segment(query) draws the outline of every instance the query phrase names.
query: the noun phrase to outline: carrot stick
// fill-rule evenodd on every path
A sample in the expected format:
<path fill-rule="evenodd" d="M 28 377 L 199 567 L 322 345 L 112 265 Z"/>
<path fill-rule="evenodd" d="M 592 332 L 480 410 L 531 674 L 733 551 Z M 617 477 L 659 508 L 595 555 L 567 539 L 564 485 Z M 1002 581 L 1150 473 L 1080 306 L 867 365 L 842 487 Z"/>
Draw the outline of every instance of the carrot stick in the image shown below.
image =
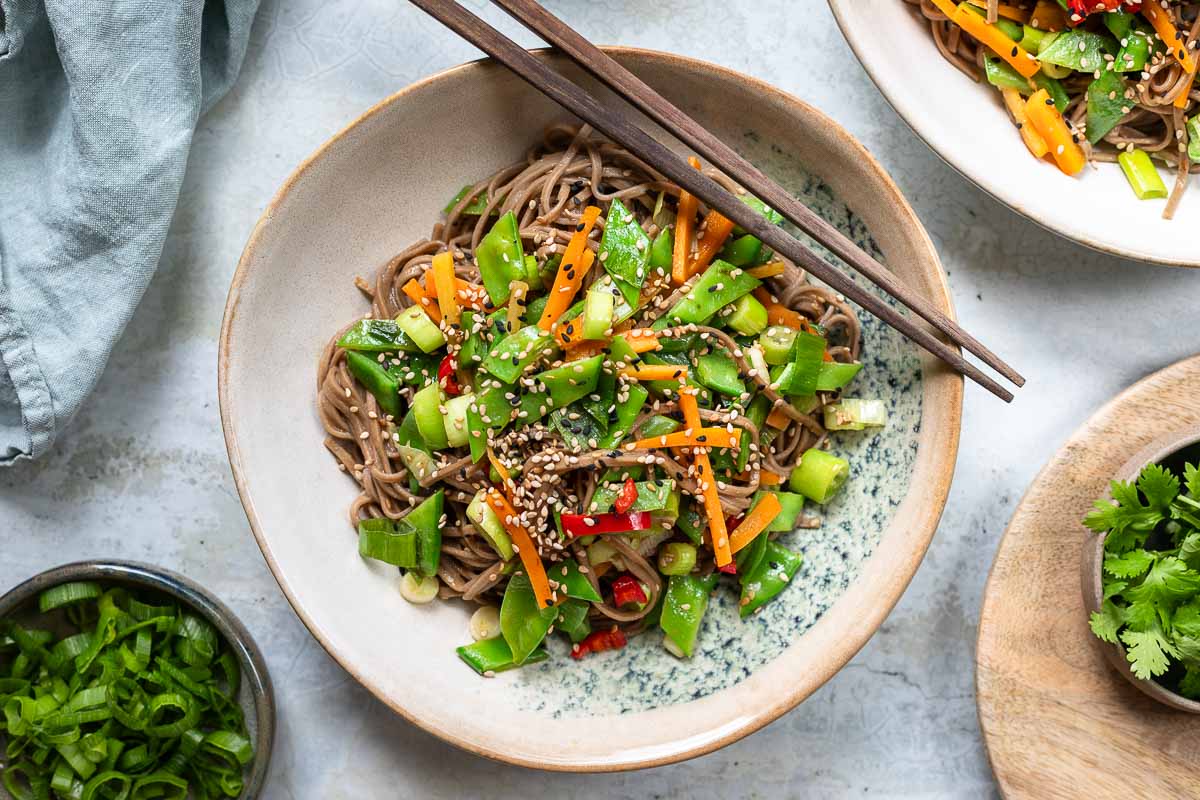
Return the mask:
<path fill-rule="evenodd" d="M 476 310 L 486 310 L 489 306 L 489 299 L 483 286 L 477 285 L 456 277 L 455 282 L 457 301 L 462 306 Z M 433 273 L 432 269 L 425 273 L 424 286 L 425 296 L 433 300 L 438 300 L 437 288 L 433 279 Z"/>
<path fill-rule="evenodd" d="M 525 528 L 517 522 L 517 515 L 507 498 L 495 489 L 490 489 L 485 496 L 487 503 L 499 517 L 505 529 L 511 537 L 532 586 L 539 608 L 547 608 L 551 603 L 552 593 L 550 589 L 548 578 L 531 536 Z"/>
<path fill-rule="evenodd" d="M 695 215 L 698 209 L 698 200 L 686 191 L 682 190 L 678 201 L 674 235 L 672 267 L 672 280 L 677 286 L 687 282 L 689 256 Z M 691 166 L 699 171 L 701 163 L 693 156 L 687 160 Z"/>
<path fill-rule="evenodd" d="M 431 268 L 432 278 L 436 290 L 439 309 L 443 317 L 453 324 L 459 324 L 461 316 L 461 310 L 457 301 L 457 288 L 455 284 L 455 279 L 453 257 L 450 252 L 442 252 L 434 256 Z"/>
<path fill-rule="evenodd" d="M 416 279 L 411 279 L 404 286 L 402 290 L 405 294 L 424 310 L 435 324 L 440 324 L 442 317 L 441 313 L 438 307 L 430 298 L 426 296 L 425 291 Z"/>
<path fill-rule="evenodd" d="M 697 480 L 700 484 L 705 512 L 709 522 L 709 531 L 714 551 L 716 563 L 719 568 L 732 562 L 732 554 L 729 547 L 729 539 L 716 483 L 716 477 L 706 452 L 701 451 L 694 454 L 694 461 Z M 680 393 L 680 405 L 687 427 L 698 430 L 701 426 L 698 404 L 694 393 L 685 391 Z"/>
<path fill-rule="evenodd" d="M 786 429 L 791 423 L 791 417 L 786 414 L 780 406 L 772 409 L 766 420 L 768 425 L 780 430 Z"/>
<path fill-rule="evenodd" d="M 1024 77 L 1030 78 L 1040 70 L 1040 61 L 1001 31 L 998 26 L 988 24 L 984 18 L 964 7 L 960 6 L 952 13 L 951 20 L 995 52 Z"/>
<path fill-rule="evenodd" d="M 784 326 L 796 330 L 808 332 L 810 328 L 807 319 L 797 312 L 782 305 L 773 300 L 769 292 L 763 286 L 753 290 L 753 296 L 763 304 L 768 313 L 768 324 L 774 326 Z"/>
<path fill-rule="evenodd" d="M 782 484 L 783 478 L 779 475 L 775 473 L 766 471 L 760 471 L 759 482 L 760 486 L 777 486 Z"/>
<path fill-rule="evenodd" d="M 628 450 L 683 447 L 735 448 L 740 446 L 740 432 L 730 433 L 726 428 L 700 428 L 687 430 L 638 440 L 625 446 Z"/>
<path fill-rule="evenodd" d="M 764 493 L 760 500 L 737 527 L 729 536 L 729 548 L 732 553 L 736 553 L 754 540 L 779 514 L 783 510 L 779 501 L 774 493 Z"/>
<path fill-rule="evenodd" d="M 756 278 L 763 279 L 780 275 L 784 273 L 785 269 L 783 262 L 776 261 L 771 263 L 749 269 L 747 273 Z"/>
<path fill-rule="evenodd" d="M 656 350 L 660 346 L 658 341 L 657 332 L 647 328 L 630 330 L 622 335 L 632 350 L 636 353 L 642 353 Z"/>
<path fill-rule="evenodd" d="M 697 247 L 697 255 L 687 267 L 688 278 L 704 270 L 724 245 L 734 227 L 734 222 L 725 217 L 715 210 L 710 210 L 703 226 L 703 233 L 700 238 Z"/>
<path fill-rule="evenodd" d="M 1068 175 L 1076 175 L 1085 167 L 1086 160 L 1082 150 L 1075 142 L 1072 134 L 1064 119 L 1055 107 L 1046 90 L 1041 89 L 1032 94 L 1025 105 L 1026 115 L 1029 122 L 1044 139 L 1050 148 L 1050 152 L 1061 171 Z"/>
<path fill-rule="evenodd" d="M 1049 146 L 1041 135 L 1029 124 L 1025 110 L 1025 101 L 1017 90 L 1010 88 L 1003 88 L 1001 91 L 1005 104 L 1012 115 L 1022 138 L 1027 147 L 1034 156 L 1040 159 L 1049 152 Z"/>
<path fill-rule="evenodd" d="M 1141 11 L 1150 23 L 1173 56 L 1183 67 L 1187 73 L 1192 74 L 1196 73 L 1196 61 L 1173 22 L 1170 13 L 1160 5 L 1159 0 L 1145 0 L 1141 5 Z"/>
<path fill-rule="evenodd" d="M 639 367 L 632 367 L 621 370 L 622 375 L 640 380 L 655 381 L 683 380 L 688 377 L 689 372 L 687 367 L 668 364 L 662 365 L 646 365 Z"/>
<path fill-rule="evenodd" d="M 542 330 L 549 332 L 558 318 L 568 309 L 584 278 L 592 263 L 584 254 L 592 252 L 586 249 L 587 240 L 602 210 L 596 206 L 588 206 L 583 212 L 581 220 L 566 249 L 557 272 L 550 295 L 539 324 Z"/>

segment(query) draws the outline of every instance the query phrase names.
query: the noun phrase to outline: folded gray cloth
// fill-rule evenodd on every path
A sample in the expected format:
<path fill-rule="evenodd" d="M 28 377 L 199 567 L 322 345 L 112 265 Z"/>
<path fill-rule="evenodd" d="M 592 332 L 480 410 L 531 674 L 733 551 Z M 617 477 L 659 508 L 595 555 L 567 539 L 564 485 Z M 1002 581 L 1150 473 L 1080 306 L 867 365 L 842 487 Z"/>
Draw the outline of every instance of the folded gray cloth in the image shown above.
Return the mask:
<path fill-rule="evenodd" d="M 0 0 L 0 465 L 41 456 L 85 400 L 155 270 L 178 196 L 196 120 L 231 86 L 241 66 L 258 0 Z"/>

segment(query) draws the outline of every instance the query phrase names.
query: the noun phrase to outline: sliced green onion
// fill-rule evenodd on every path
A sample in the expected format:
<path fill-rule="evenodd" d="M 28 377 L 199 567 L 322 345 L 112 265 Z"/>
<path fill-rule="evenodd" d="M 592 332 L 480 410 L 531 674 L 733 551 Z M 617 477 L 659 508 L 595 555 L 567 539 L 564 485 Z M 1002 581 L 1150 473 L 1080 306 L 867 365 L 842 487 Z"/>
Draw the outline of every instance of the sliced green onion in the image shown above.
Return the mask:
<path fill-rule="evenodd" d="M 39 594 L 39 608 L 42 613 L 46 613 L 55 609 L 82 602 L 99 598 L 102 592 L 98 584 L 90 582 L 75 582 L 58 585 Z"/>
<path fill-rule="evenodd" d="M 1167 190 L 1149 155 L 1145 151 L 1138 149 L 1123 152 L 1118 155 L 1118 161 L 1136 196 L 1141 200 L 1166 198 L 1168 194 Z"/>
<path fill-rule="evenodd" d="M 887 424 L 887 409 L 881 400 L 867 400 L 851 398 L 844 398 L 839 402 L 825 406 L 823 410 L 825 429 L 830 430 L 862 430 L 867 427 L 880 427 Z"/>

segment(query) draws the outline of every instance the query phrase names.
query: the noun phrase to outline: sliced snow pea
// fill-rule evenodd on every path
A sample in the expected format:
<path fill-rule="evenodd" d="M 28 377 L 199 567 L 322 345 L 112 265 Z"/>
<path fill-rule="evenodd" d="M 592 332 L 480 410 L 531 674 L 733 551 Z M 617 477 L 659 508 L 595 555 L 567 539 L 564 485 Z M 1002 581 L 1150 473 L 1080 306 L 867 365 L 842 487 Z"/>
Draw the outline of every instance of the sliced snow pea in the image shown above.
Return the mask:
<path fill-rule="evenodd" d="M 766 530 L 772 532 L 789 532 L 794 530 L 799 517 L 803 510 L 805 499 L 802 495 L 785 491 L 777 491 L 776 496 L 780 503 L 781 510 L 774 520 L 769 524 Z"/>
<path fill-rule="evenodd" d="M 336 344 L 346 350 L 375 353 L 397 351 L 410 352 L 419 352 L 420 348 L 400 328 L 395 321 L 384 319 L 363 319 L 346 331 Z"/>
<path fill-rule="evenodd" d="M 536 326 L 527 326 L 506 336 L 490 350 L 483 363 L 485 370 L 505 383 L 513 383 L 543 354 L 552 348 L 554 340 L 552 336 Z"/>
<path fill-rule="evenodd" d="M 752 208 L 761 216 L 772 224 L 779 224 L 783 218 L 781 214 L 768 206 L 759 199 L 749 194 L 743 194 L 739 199 L 746 205 Z M 732 232 L 732 236 L 740 236 L 744 235 L 748 232 L 739 226 L 735 226 Z"/>
<path fill-rule="evenodd" d="M 436 383 L 430 383 L 414 395 L 411 406 L 417 427 L 426 449 L 432 451 L 446 449 L 448 443 L 440 409 L 444 398 L 440 389 Z"/>
<path fill-rule="evenodd" d="M 486 189 L 481 189 L 463 209 L 460 213 L 467 216 L 478 216 L 483 214 L 487 207 L 489 199 L 487 195 Z M 465 185 L 449 202 L 443 209 L 443 213 L 448 215 L 458 203 L 464 200 L 472 189 L 472 185 Z M 496 214 L 498 209 L 493 209 L 492 214 Z"/>
<path fill-rule="evenodd" d="M 1105 54 L 1115 54 L 1118 48 L 1111 36 L 1076 28 L 1064 32 L 1039 53 L 1038 57 L 1041 62 L 1052 64 L 1087 73 L 1091 73 L 1106 68 Z"/>
<path fill-rule="evenodd" d="M 742 576 L 742 591 L 739 603 L 739 616 L 745 618 L 774 598 L 791 582 L 803 563 L 802 555 L 792 551 L 773 541 L 768 541 L 765 547 L 765 553 L 755 569 L 746 571 Z"/>
<path fill-rule="evenodd" d="M 598 255 L 607 273 L 612 276 L 626 301 L 631 306 L 637 306 L 640 290 L 646 277 L 650 256 L 651 241 L 635 218 L 618 199 L 613 199 L 605 223 L 605 228 L 598 251 Z"/>
<path fill-rule="evenodd" d="M 751 402 L 744 413 L 747 419 L 754 424 L 755 428 L 761 432 L 771 408 L 771 403 L 765 395 L 759 394 Z M 740 473 L 747 468 L 752 437 L 743 431 L 738 454 L 735 462 L 736 470 Z"/>
<path fill-rule="evenodd" d="M 507 302 L 510 292 L 510 283 L 515 280 L 522 280 L 525 276 L 523 247 L 515 214 L 510 211 L 498 219 L 490 231 L 480 242 L 475 251 L 475 256 L 485 288 L 494 306 L 501 306 Z"/>
<path fill-rule="evenodd" d="M 648 390 L 640 385 L 629 385 L 627 399 L 623 402 L 618 402 L 615 414 L 615 421 L 610 424 L 607 432 L 600 441 L 600 448 L 611 448 L 617 446 L 628 434 L 641 411 L 649 395 Z"/>
<path fill-rule="evenodd" d="M 676 522 L 676 527 L 682 532 L 697 546 L 701 545 L 703 541 L 703 535 L 707 527 L 707 520 L 703 512 L 694 501 L 689 500 L 682 503 L 679 516 Z"/>
<path fill-rule="evenodd" d="M 673 480 L 635 482 L 637 497 L 628 511 L 649 511 L 654 512 L 666 510 L 671 503 L 675 484 Z M 611 510 L 622 487 L 621 485 L 605 484 L 597 488 L 588 507 L 588 513 L 607 512 Z"/>
<path fill-rule="evenodd" d="M 560 366 L 537 374 L 535 380 L 545 385 L 553 408 L 562 408 L 590 394 L 596 389 L 604 359 L 604 355 L 597 355 L 590 358 L 566 363 Z"/>
<path fill-rule="evenodd" d="M 843 388 L 860 372 L 863 366 L 861 363 L 846 363 L 829 361 L 821 364 L 814 391 L 832 391 Z"/>
<path fill-rule="evenodd" d="M 677 324 L 704 323 L 722 308 L 762 285 L 757 278 L 725 261 L 717 260 L 700 277 L 689 292 L 652 326 L 657 331 Z"/>
<path fill-rule="evenodd" d="M 441 531 L 444 502 L 444 490 L 440 490 L 425 500 L 406 515 L 401 522 L 416 532 L 417 538 L 417 569 L 426 577 L 436 575 L 440 561 L 442 536 Z"/>
<path fill-rule="evenodd" d="M 715 573 L 705 579 L 688 575 L 672 575 L 669 580 L 659 624 L 665 635 L 664 645 L 681 657 L 692 657 L 700 626 L 709 601 L 709 595 L 715 585 L 717 578 Z"/>
<path fill-rule="evenodd" d="M 699 382 L 705 386 L 724 395 L 736 397 L 746 392 L 746 386 L 739 377 L 739 371 L 737 363 L 723 351 L 715 350 L 710 353 L 697 357 L 696 375 Z"/>
<path fill-rule="evenodd" d="M 654 240 L 650 248 L 649 267 L 669 271 L 672 265 L 673 255 L 673 233 L 671 229 L 665 227 Z"/>
<path fill-rule="evenodd" d="M 600 438 L 605 435 L 603 431 L 587 413 L 578 413 L 578 419 L 570 419 L 571 407 L 554 410 L 550 416 L 550 426 L 562 436 L 568 447 L 584 450 L 593 449 L 593 441 L 598 447 Z"/>
<path fill-rule="evenodd" d="M 578 563 L 573 558 L 548 567 L 548 578 L 557 581 L 567 597 L 590 602 L 601 602 L 602 598 L 584 574 L 580 570 Z"/>
<path fill-rule="evenodd" d="M 489 542 L 502 560 L 507 562 L 512 559 L 514 552 L 512 548 L 511 538 L 505 529 L 498 515 L 487 503 L 485 499 L 487 493 L 487 489 L 480 489 L 472 500 L 466 511 L 468 517 Z"/>
<path fill-rule="evenodd" d="M 512 575 L 506 588 L 501 606 L 500 620 L 502 635 L 511 650 L 514 664 L 522 664 L 543 641 L 558 615 L 558 609 L 554 606 L 540 608 L 529 580 L 524 571 Z"/>
<path fill-rule="evenodd" d="M 481 640 L 456 649 L 457 656 L 481 676 L 487 676 L 523 665 L 544 661 L 549 657 L 545 648 L 538 648 L 530 653 L 521 663 L 515 661 L 512 650 L 502 635 L 493 638 Z"/>
<path fill-rule="evenodd" d="M 591 607 L 589 603 L 581 600 L 569 599 L 557 606 L 558 616 L 555 622 L 555 629 L 566 634 L 573 643 L 581 642 L 591 633 L 592 629 L 588 617 Z"/>
<path fill-rule="evenodd" d="M 720 254 L 720 258 L 736 266 L 746 267 L 758 264 L 762 251 L 762 242 L 751 234 L 747 234 L 736 238 L 733 238 L 725 245 Z"/>
<path fill-rule="evenodd" d="M 375 397 L 381 409 L 388 414 L 394 417 L 400 416 L 401 412 L 398 381 L 386 368 L 375 359 L 350 350 L 346 355 L 348 369 L 355 378 Z"/>
<path fill-rule="evenodd" d="M 1090 83 L 1087 90 L 1087 106 L 1086 129 L 1088 141 L 1094 145 L 1118 125 L 1125 114 L 1124 109 L 1130 108 L 1130 101 L 1125 98 L 1126 85 L 1118 72 L 1105 70 L 1100 73 L 1100 77 Z"/>
<path fill-rule="evenodd" d="M 610 422 L 617 416 L 615 411 L 610 413 L 610 409 L 616 405 L 616 394 L 617 380 L 615 375 L 611 372 L 601 370 L 595 387 L 589 395 L 581 400 L 579 404 L 606 433 L 610 430 Z"/>

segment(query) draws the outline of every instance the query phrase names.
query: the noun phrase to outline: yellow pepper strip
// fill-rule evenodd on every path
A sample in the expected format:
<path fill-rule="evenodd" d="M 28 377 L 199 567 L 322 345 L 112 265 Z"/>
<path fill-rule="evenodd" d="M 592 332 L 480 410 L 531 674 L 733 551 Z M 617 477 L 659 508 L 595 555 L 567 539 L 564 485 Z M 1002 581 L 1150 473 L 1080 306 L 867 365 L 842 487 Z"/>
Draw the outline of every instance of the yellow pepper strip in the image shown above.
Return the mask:
<path fill-rule="evenodd" d="M 1196 61 L 1194 55 L 1190 52 L 1174 24 L 1170 13 L 1160 4 L 1159 0 L 1144 0 L 1141 6 L 1142 13 L 1151 24 L 1160 38 L 1171 52 L 1173 56 L 1189 74 L 1196 74 Z"/>
<path fill-rule="evenodd" d="M 676 380 L 683 381 L 688 377 L 689 371 L 687 367 L 669 364 L 662 365 L 646 365 L 639 367 L 629 367 L 620 371 L 621 375 L 643 381 L 665 381 Z"/>
<path fill-rule="evenodd" d="M 1066 12 L 1059 6 L 1055 0 L 1039 0 L 1031 15 L 1028 23 L 1032 28 L 1045 32 L 1056 32 L 1064 30 L 1068 27 Z"/>
<path fill-rule="evenodd" d="M 777 261 L 771 263 L 749 269 L 747 273 L 752 276 L 759 279 L 763 279 L 771 277 L 775 277 L 784 273 L 785 267 L 782 262 Z"/>
<path fill-rule="evenodd" d="M 587 206 L 564 254 L 538 327 L 547 332 L 551 331 L 553 324 L 570 306 L 591 264 L 591 260 L 584 262 L 586 247 L 586 242 L 602 210 L 596 206 Z"/>
<path fill-rule="evenodd" d="M 457 290 L 455 279 L 453 256 L 448 252 L 442 252 L 434 256 L 431 268 L 432 277 L 436 290 L 439 309 L 444 319 L 455 325 L 459 324 L 461 316 L 461 310 L 457 301 Z"/>
<path fill-rule="evenodd" d="M 717 566 L 722 567 L 732 562 L 732 555 L 715 476 L 707 452 L 701 451 L 694 454 L 695 477 L 700 487 L 705 513 L 709 523 L 709 531 Z M 680 396 L 680 405 L 687 427 L 697 429 L 702 426 L 695 394 L 689 391 L 683 391 Z"/>
<path fill-rule="evenodd" d="M 751 543 L 782 511 L 782 507 L 775 493 L 768 492 L 763 494 L 759 501 L 729 536 L 731 553 L 735 553 Z"/>
<path fill-rule="evenodd" d="M 455 277 L 456 294 L 459 305 L 476 310 L 489 310 L 489 298 L 484 287 Z M 432 269 L 425 273 L 424 288 L 425 296 L 433 300 L 438 300 L 437 288 L 432 278 Z"/>
<path fill-rule="evenodd" d="M 955 9 L 951 20 L 992 50 L 1024 77 L 1030 78 L 1040 70 L 1040 61 L 1009 37 L 997 26 L 988 24 L 985 19 L 963 5 Z"/>
<path fill-rule="evenodd" d="M 430 299 L 421 285 L 416 279 L 410 279 L 404 286 L 402 290 L 405 294 L 424 310 L 435 324 L 440 324 L 442 317 L 441 313 L 437 304 Z"/>
<path fill-rule="evenodd" d="M 627 450 L 685 447 L 702 447 L 735 448 L 740 446 L 740 431 L 730 432 L 724 428 L 700 428 L 689 431 L 681 431 L 638 440 L 625 446 Z"/>
<path fill-rule="evenodd" d="M 678 202 L 674 234 L 672 268 L 672 281 L 677 285 L 681 285 L 687 281 L 689 275 L 688 268 L 691 243 L 695 215 L 698 209 L 698 200 L 687 191 L 681 190 Z M 693 156 L 687 160 L 693 168 L 700 170 L 700 162 Z"/>
<path fill-rule="evenodd" d="M 1005 18 L 1024 24 L 1029 21 L 1029 12 L 1016 6 L 1000 4 L 997 9 L 998 16 Z M 986 0 L 968 0 L 971 4 L 981 8 L 986 8 L 987 5 Z"/>
<path fill-rule="evenodd" d="M 1042 89 L 1032 94 L 1026 103 L 1025 110 L 1028 121 L 1043 138 L 1050 148 L 1050 152 L 1061 171 L 1068 175 L 1077 175 L 1087 163 L 1082 150 L 1076 143 L 1069 128 L 1046 91 Z"/>
<path fill-rule="evenodd" d="M 552 594 L 546 572 L 530 534 L 518 521 L 517 515 L 507 498 L 495 489 L 490 489 L 485 496 L 486 502 L 498 516 L 513 542 L 532 586 L 539 608 L 545 608 L 551 605 Z"/>
<path fill-rule="evenodd" d="M 1002 88 L 1001 90 L 1005 104 L 1012 115 L 1022 138 L 1030 152 L 1037 158 L 1043 158 L 1049 151 L 1049 147 L 1044 139 L 1028 122 L 1025 110 L 1025 100 L 1016 89 L 1008 88 Z"/>

